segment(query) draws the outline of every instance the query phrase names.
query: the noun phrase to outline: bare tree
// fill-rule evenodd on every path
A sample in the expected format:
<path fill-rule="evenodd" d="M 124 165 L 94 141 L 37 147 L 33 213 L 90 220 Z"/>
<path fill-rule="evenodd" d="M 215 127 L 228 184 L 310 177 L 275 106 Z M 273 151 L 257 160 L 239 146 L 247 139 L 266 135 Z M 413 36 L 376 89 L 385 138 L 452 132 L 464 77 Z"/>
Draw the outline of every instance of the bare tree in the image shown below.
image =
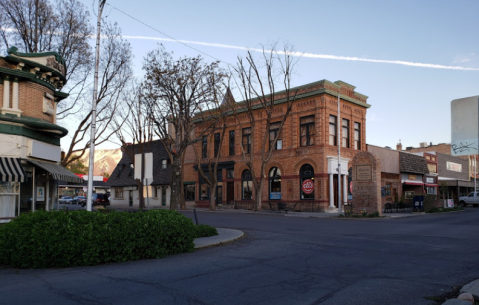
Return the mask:
<path fill-rule="evenodd" d="M 97 102 L 97 116 L 95 141 L 95 145 L 101 144 L 109 140 L 122 126 L 122 124 L 113 124 L 117 109 L 130 97 L 124 92 L 128 82 L 132 80 L 132 76 L 131 61 L 132 57 L 130 44 L 126 41 L 122 39 L 120 30 L 116 24 L 105 23 L 105 25 L 102 29 L 103 41 L 101 49 L 99 75 L 99 86 Z M 79 112 L 81 120 L 73 133 L 71 141 L 61 165 L 65 166 L 72 162 L 81 158 L 90 147 L 90 143 L 88 133 L 91 123 L 91 110 L 86 111 L 81 109 Z M 90 101 L 91 94 L 84 97 Z"/>
<path fill-rule="evenodd" d="M 221 150 L 225 137 L 227 125 L 228 110 L 230 109 L 230 104 L 234 102 L 229 86 L 223 97 L 221 106 L 218 102 L 220 97 L 215 98 L 212 104 L 214 107 L 198 114 L 196 121 L 200 121 L 199 125 L 196 133 L 201 133 L 206 124 L 206 127 L 211 131 L 202 135 L 203 139 L 200 139 L 193 145 L 193 148 L 197 162 L 198 172 L 209 187 L 209 210 L 216 210 L 216 189 L 218 182 L 217 176 L 218 166 L 221 159 Z M 206 155 L 203 155 L 203 146 L 198 144 L 203 142 L 198 141 L 204 139 L 208 139 L 212 134 L 214 137 L 213 155 L 211 158 L 211 152 L 205 151 Z M 206 172 L 203 167 L 204 165 L 207 170 Z"/>
<path fill-rule="evenodd" d="M 291 79 L 295 63 L 289 47 L 285 46 L 283 51 L 277 51 L 273 45 L 270 50 L 263 49 L 261 60 L 256 60 L 249 51 L 245 59 L 238 57 L 238 61 L 234 70 L 235 80 L 244 101 L 237 104 L 231 103 L 234 116 L 241 129 L 246 128 L 251 128 L 251 144 L 246 146 L 240 145 L 243 160 L 251 173 L 254 198 L 254 211 L 262 210 L 262 193 L 264 182 L 266 178 L 266 167 L 272 156 L 286 120 L 290 113 L 298 91 L 291 92 Z M 273 139 L 270 135 L 271 125 L 273 119 L 277 131 Z M 278 82 L 283 91 L 279 92 L 275 89 Z"/>
<path fill-rule="evenodd" d="M 217 62 L 206 64 L 201 57 L 185 57 L 177 60 L 173 59 L 172 54 L 167 52 L 162 45 L 157 50 L 150 52 L 145 59 L 144 69 L 146 73 L 144 82 L 145 98 L 147 98 L 151 117 L 156 127 L 155 132 L 162 140 L 169 155 L 172 167 L 172 192 L 170 209 L 186 208 L 183 191 L 183 179 L 182 172 L 186 148 L 200 139 L 214 128 L 215 122 L 203 121 L 203 128 L 201 132 L 195 134 L 195 116 L 200 112 L 215 104 L 219 92 L 223 92 L 223 81 L 226 75 Z"/>

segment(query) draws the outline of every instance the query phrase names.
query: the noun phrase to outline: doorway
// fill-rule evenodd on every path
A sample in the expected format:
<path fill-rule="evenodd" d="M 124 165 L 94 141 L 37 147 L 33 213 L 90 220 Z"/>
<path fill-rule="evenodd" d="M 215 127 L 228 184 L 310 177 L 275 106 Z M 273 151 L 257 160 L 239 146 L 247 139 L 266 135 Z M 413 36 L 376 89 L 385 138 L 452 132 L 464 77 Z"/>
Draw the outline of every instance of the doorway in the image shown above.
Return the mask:
<path fill-rule="evenodd" d="M 218 185 L 220 186 L 217 186 L 216 193 L 216 204 L 217 206 L 221 204 L 222 204 L 223 199 L 222 194 L 222 185 Z"/>
<path fill-rule="evenodd" d="M 227 182 L 227 203 L 230 204 L 234 204 L 234 182 Z"/>

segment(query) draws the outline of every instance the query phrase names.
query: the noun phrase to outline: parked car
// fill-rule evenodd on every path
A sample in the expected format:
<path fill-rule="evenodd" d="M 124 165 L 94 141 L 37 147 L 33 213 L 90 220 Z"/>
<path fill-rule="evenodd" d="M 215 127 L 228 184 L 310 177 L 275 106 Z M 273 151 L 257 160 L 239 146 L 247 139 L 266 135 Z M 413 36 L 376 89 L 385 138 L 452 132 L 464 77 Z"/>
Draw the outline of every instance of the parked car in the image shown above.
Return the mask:
<path fill-rule="evenodd" d="M 479 205 L 479 193 L 478 191 L 475 195 L 474 192 L 472 192 L 467 196 L 463 196 L 459 197 L 459 204 L 464 207 L 465 206 L 468 204 L 470 204 L 474 206 L 474 207 L 478 207 Z"/>
<path fill-rule="evenodd" d="M 75 196 L 71 202 L 73 204 L 83 204 L 83 202 L 86 202 L 86 196 L 76 196 L 76 198 Z"/>
<path fill-rule="evenodd" d="M 108 198 L 109 196 L 109 194 L 92 193 L 92 205 L 95 206 L 99 206 L 97 205 L 103 206 L 105 207 L 110 205 L 110 202 Z M 82 203 L 82 207 L 85 207 L 86 205 L 86 200 Z"/>
<path fill-rule="evenodd" d="M 62 204 L 70 204 L 72 202 L 73 198 L 70 196 L 62 196 L 64 197 L 60 198 L 59 203 Z"/>

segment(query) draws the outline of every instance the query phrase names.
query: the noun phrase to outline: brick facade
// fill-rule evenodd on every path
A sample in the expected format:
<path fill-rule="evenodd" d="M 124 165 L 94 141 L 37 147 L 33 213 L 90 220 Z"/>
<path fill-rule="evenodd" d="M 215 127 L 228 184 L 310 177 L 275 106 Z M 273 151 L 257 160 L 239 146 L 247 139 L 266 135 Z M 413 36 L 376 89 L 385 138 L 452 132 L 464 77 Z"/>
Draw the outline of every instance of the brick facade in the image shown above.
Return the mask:
<path fill-rule="evenodd" d="M 282 201 L 295 204 L 297 209 L 307 210 L 312 208 L 316 209 L 326 209 L 330 203 L 330 181 L 334 187 L 337 195 L 338 174 L 333 176 L 327 157 L 337 157 L 337 146 L 329 144 L 329 115 L 337 116 L 337 97 L 335 93 L 339 89 L 341 93 L 341 119 L 349 119 L 349 148 L 341 147 L 341 157 L 349 165 L 343 171 L 347 171 L 351 164 L 352 159 L 358 151 L 366 150 L 366 111 L 369 106 L 366 102 L 367 97 L 354 91 L 355 87 L 339 81 L 334 83 L 325 80 L 299 87 L 299 93 L 301 97 L 294 102 L 292 110 L 286 120 L 281 134 L 282 148 L 273 152 L 272 160 L 266 166 L 266 177 L 275 166 L 281 171 L 280 186 L 281 200 L 270 199 L 269 180 L 265 179 L 262 196 L 263 208 L 269 208 L 268 202 Z M 240 114 L 241 127 L 233 116 L 228 118 L 225 138 L 220 149 L 220 162 L 234 161 L 233 178 L 227 179 L 227 169 L 222 169 L 221 195 L 223 204 L 233 202 L 248 202 L 242 199 L 242 174 L 247 168 L 241 153 L 242 129 L 249 127 L 248 117 Z M 199 205 L 207 205 L 209 201 L 202 201 L 199 195 L 200 188 L 198 175 L 193 166 L 196 162 L 192 149 L 188 149 L 185 159 L 184 181 L 195 181 L 196 187 L 195 202 Z M 314 173 L 311 177 L 314 183 L 314 199 L 301 199 L 301 178 L 300 171 L 303 165 L 310 165 Z M 311 139 L 313 145 L 301 147 L 300 124 L 301 118 L 313 116 L 314 126 L 311 130 L 315 132 Z M 255 167 L 259 169 L 260 161 L 258 153 L 262 144 L 264 133 L 257 132 L 252 138 L 253 162 Z M 255 114 L 257 119 L 256 124 L 266 130 L 266 124 L 264 110 L 258 109 Z M 274 110 L 272 123 L 280 119 L 285 110 L 286 104 L 278 104 Z M 358 150 L 354 150 L 354 123 L 359 123 L 360 145 Z M 234 155 L 229 156 L 229 133 L 233 129 L 235 134 Z M 207 142 L 209 158 L 213 158 L 214 136 L 210 135 Z M 349 188 L 342 178 L 342 189 Z M 201 141 L 196 148 L 201 153 Z M 334 194 L 334 205 L 337 206 L 337 198 Z M 343 135 L 341 127 L 340 140 Z M 230 195 L 234 188 L 234 196 Z"/>

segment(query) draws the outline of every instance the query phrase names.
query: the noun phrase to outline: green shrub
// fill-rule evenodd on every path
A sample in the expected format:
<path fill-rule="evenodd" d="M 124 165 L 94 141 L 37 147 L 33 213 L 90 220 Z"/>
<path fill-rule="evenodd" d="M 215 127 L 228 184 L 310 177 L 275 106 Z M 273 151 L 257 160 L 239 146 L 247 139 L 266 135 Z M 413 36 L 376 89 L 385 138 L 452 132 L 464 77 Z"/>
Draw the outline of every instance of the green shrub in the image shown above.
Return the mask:
<path fill-rule="evenodd" d="M 7 265 L 15 267 L 27 268 L 66 267 L 92 265 L 143 259 L 163 257 L 167 255 L 194 251 L 193 241 L 197 234 L 197 230 L 191 220 L 177 212 L 166 210 L 153 210 L 151 211 L 134 213 L 116 212 L 106 214 L 83 211 L 38 211 L 22 215 L 8 223 L 0 228 L 0 265 Z"/>
<path fill-rule="evenodd" d="M 434 195 L 428 194 L 424 196 L 424 197 L 423 205 L 425 213 L 430 211 L 438 208 L 438 202 L 437 195 Z"/>
<path fill-rule="evenodd" d="M 208 225 L 201 224 L 196 226 L 195 225 L 196 231 L 196 238 L 205 237 L 215 236 L 218 235 L 217 229 Z"/>

